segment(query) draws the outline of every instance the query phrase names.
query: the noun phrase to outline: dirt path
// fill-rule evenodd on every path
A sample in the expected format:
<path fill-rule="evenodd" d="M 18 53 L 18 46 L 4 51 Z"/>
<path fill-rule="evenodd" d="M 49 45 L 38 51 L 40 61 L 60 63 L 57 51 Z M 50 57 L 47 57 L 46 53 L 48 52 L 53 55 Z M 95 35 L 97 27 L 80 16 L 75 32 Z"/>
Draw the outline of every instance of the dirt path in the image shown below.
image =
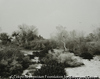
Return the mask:
<path fill-rule="evenodd" d="M 80 67 L 72 68 L 66 68 L 66 71 L 69 76 L 76 76 L 74 77 L 79 76 L 77 77 L 84 76 L 93 76 L 91 77 L 96 76 L 100 77 L 100 56 L 96 56 L 95 58 L 94 56 L 94 59 L 90 61 L 89 60 L 83 59 L 83 63 L 86 65 Z"/>

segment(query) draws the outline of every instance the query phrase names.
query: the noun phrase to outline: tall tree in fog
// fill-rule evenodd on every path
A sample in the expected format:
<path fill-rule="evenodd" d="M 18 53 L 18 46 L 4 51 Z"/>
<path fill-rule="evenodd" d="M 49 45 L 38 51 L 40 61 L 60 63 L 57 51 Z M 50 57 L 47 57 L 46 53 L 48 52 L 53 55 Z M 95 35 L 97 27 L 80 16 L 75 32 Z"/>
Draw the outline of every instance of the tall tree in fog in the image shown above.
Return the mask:
<path fill-rule="evenodd" d="M 18 31 L 13 33 L 13 37 L 14 35 L 17 39 L 18 40 L 22 43 L 28 43 L 28 41 L 31 41 L 37 38 L 38 36 L 38 30 L 35 26 L 31 25 L 33 26 L 29 26 L 25 24 L 17 26 L 19 27 L 19 30 Z"/>
<path fill-rule="evenodd" d="M 58 26 L 56 27 L 57 31 L 56 35 L 54 37 L 55 40 L 61 43 L 63 43 L 64 51 L 66 51 L 67 50 L 66 45 L 67 40 L 68 42 L 68 35 L 69 37 L 67 30 L 66 32 L 66 28 L 62 26 Z"/>

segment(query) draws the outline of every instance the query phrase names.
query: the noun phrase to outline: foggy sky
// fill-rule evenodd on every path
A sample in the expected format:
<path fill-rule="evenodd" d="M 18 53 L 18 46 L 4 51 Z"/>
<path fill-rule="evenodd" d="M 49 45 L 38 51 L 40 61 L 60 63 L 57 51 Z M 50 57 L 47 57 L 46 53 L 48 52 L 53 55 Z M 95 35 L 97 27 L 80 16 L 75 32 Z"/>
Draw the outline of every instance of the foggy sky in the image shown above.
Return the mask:
<path fill-rule="evenodd" d="M 100 0 L 0 0 L 0 22 L 1 32 L 6 32 L 10 34 L 14 31 L 18 29 L 18 25 L 25 24 L 29 25 L 33 25 L 37 27 L 40 35 L 41 34 L 44 37 L 48 38 L 52 32 L 56 30 L 55 26 L 61 25 L 67 28 L 67 30 L 71 30 L 76 29 L 74 30 L 82 31 L 82 29 L 86 33 L 92 32 L 93 29 L 100 26 Z"/>

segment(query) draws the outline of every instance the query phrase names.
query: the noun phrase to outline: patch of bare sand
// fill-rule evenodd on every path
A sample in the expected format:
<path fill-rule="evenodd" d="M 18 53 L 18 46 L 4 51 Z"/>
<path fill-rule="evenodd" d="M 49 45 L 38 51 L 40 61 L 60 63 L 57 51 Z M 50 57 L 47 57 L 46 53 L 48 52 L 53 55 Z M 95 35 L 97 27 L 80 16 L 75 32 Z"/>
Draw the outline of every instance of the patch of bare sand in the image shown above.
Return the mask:
<path fill-rule="evenodd" d="M 95 56 L 97 57 L 93 57 L 95 58 L 90 61 L 86 59 L 82 59 L 84 64 L 86 64 L 84 66 L 72 68 L 66 68 L 66 72 L 68 75 L 69 76 L 80 77 L 85 76 L 89 76 L 93 77 L 96 76 L 100 77 L 100 56 Z"/>

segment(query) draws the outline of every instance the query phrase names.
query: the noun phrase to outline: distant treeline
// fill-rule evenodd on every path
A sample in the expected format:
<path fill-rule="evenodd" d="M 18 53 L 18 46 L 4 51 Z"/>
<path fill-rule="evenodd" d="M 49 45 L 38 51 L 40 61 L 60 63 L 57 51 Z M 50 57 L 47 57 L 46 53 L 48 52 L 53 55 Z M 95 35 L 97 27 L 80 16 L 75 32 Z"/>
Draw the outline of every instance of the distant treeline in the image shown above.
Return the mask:
<path fill-rule="evenodd" d="M 6 33 L 0 33 L 0 40 L 2 45 L 12 45 L 10 44 L 14 45 L 25 48 L 25 49 L 38 50 L 43 50 L 44 48 L 49 46 L 49 47 L 53 49 L 56 48 L 64 48 L 64 50 L 67 50 L 76 54 L 81 55 L 83 53 L 89 53 L 93 55 L 96 54 L 100 54 L 100 28 L 98 28 L 91 33 L 86 36 L 85 36 L 83 32 L 80 33 L 74 30 L 69 32 L 70 31 L 67 31 L 65 27 L 61 26 L 57 26 L 56 29 L 57 29 L 55 34 L 52 34 L 50 39 L 46 39 L 40 35 L 38 33 L 38 29 L 34 26 L 29 26 L 25 24 L 23 24 L 18 26 L 19 30 L 18 31 L 14 31 L 11 36 Z M 46 30 L 43 31 L 46 32 Z"/>

